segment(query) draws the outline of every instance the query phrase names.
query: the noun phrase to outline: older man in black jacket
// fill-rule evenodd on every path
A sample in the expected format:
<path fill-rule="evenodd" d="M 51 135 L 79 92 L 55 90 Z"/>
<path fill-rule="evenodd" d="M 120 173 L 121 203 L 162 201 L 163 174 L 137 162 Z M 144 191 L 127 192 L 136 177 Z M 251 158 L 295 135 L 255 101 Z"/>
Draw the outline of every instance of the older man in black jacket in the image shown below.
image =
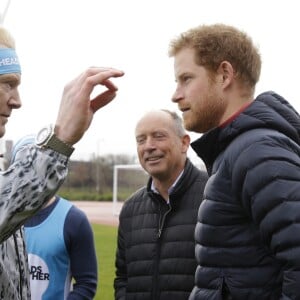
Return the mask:
<path fill-rule="evenodd" d="M 118 245 L 116 259 L 115 299 L 156 300 L 187 300 L 193 288 L 196 265 L 194 247 L 194 230 L 196 222 L 198 208 L 202 199 L 203 189 L 207 179 L 206 172 L 200 170 L 191 163 L 187 156 L 187 152 L 190 142 L 190 137 L 186 134 L 181 121 L 177 114 L 166 110 L 150 111 L 141 118 L 136 127 L 136 133 L 137 151 L 141 165 L 151 176 L 147 185 L 136 192 L 126 201 L 121 211 L 118 235 Z"/>

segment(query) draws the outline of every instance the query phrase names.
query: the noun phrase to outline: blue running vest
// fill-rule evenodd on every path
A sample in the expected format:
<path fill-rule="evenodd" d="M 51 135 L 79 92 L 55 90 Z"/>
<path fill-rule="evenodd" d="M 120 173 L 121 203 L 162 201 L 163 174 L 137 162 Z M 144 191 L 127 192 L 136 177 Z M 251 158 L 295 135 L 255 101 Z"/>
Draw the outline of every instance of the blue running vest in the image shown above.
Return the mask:
<path fill-rule="evenodd" d="M 64 239 L 64 225 L 66 217 L 72 205 L 71 203 L 61 197 L 56 206 L 47 218 L 39 225 L 32 227 L 25 227 L 25 238 L 28 255 L 29 266 L 30 270 L 30 280 L 32 300 L 43 300 L 66 299 L 66 298 L 70 291 L 71 282 L 70 269 L 70 262 Z"/>

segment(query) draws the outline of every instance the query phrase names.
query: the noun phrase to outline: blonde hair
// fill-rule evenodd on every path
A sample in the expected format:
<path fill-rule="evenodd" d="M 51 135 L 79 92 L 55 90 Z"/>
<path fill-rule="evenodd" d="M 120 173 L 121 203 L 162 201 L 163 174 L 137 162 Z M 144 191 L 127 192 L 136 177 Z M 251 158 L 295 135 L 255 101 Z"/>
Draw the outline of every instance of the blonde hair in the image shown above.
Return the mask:
<path fill-rule="evenodd" d="M 15 41 L 13 37 L 8 30 L 1 26 L 0 27 L 0 48 L 10 48 L 15 49 Z"/>

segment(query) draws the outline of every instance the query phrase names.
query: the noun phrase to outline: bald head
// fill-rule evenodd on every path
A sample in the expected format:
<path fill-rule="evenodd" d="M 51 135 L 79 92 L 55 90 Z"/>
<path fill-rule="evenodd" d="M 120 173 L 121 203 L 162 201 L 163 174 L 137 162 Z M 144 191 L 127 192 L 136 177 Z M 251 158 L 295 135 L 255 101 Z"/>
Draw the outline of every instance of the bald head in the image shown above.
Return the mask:
<path fill-rule="evenodd" d="M 187 134 L 183 126 L 183 124 L 182 120 L 177 113 L 165 109 L 161 109 L 159 110 L 155 110 L 149 111 L 145 114 L 143 116 L 137 123 L 135 132 L 137 133 L 138 127 L 144 123 L 148 120 L 155 123 L 155 120 L 158 120 L 160 122 L 166 122 L 164 123 L 169 125 L 167 126 L 173 127 L 175 133 L 180 137 L 181 137 Z"/>

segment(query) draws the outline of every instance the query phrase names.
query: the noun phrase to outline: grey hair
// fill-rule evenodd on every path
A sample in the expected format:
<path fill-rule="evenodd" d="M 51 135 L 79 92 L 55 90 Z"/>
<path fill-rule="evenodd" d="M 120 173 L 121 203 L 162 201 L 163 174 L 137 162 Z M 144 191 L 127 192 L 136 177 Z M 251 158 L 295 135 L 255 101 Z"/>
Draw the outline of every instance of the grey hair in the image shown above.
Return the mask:
<path fill-rule="evenodd" d="M 182 119 L 175 111 L 171 111 L 167 109 L 161 109 L 161 111 L 165 112 L 170 115 L 174 122 L 175 131 L 179 137 L 182 137 L 187 134 L 187 133 L 184 128 Z"/>

